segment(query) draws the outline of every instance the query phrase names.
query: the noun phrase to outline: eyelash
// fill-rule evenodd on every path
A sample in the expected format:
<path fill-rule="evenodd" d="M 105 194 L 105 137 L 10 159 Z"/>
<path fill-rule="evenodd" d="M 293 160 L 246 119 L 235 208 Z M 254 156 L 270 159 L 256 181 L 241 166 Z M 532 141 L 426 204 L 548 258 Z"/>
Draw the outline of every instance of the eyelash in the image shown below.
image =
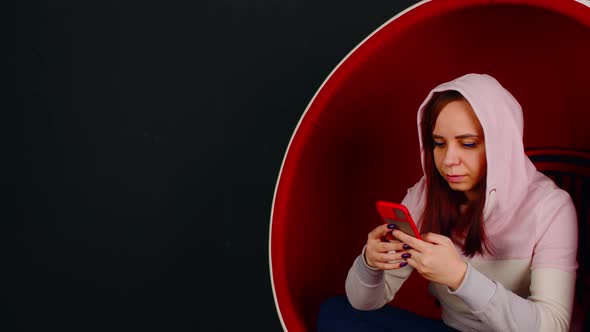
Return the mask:
<path fill-rule="evenodd" d="M 471 149 L 476 147 L 477 143 L 462 143 L 463 147 L 467 149 Z M 435 148 L 440 148 L 445 146 L 446 144 L 443 142 L 436 142 L 435 140 L 434 145 Z"/>

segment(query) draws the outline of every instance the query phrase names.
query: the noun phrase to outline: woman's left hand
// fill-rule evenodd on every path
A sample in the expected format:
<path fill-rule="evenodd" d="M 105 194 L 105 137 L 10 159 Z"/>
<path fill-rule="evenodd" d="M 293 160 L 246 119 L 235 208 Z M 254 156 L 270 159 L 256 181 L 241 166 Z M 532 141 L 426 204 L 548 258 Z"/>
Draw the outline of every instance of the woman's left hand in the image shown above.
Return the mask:
<path fill-rule="evenodd" d="M 412 256 L 406 259 L 407 263 L 418 271 L 422 276 L 428 280 L 445 285 L 455 291 L 462 283 L 467 269 L 467 264 L 457 250 L 450 238 L 436 233 L 428 233 L 422 236 L 422 240 L 410 236 L 398 230 L 394 230 L 392 234 L 401 241 L 409 245 L 412 249 L 406 251 Z"/>

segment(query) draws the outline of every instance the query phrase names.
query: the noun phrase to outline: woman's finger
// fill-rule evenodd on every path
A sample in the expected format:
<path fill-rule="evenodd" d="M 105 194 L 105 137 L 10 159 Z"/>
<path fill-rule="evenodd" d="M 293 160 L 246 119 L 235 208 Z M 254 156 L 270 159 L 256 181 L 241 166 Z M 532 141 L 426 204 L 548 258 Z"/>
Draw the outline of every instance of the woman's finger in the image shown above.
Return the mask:
<path fill-rule="evenodd" d="M 398 241 L 394 241 L 396 242 L 380 242 L 377 246 L 376 248 L 378 252 L 400 251 L 404 250 L 403 247 L 403 243 Z"/>
<path fill-rule="evenodd" d="M 412 249 L 409 250 L 405 252 L 406 255 L 401 257 L 407 261 L 411 259 L 417 263 L 418 263 L 421 261 L 422 257 L 422 253 L 419 252 L 419 251 Z"/>
<path fill-rule="evenodd" d="M 374 263 L 375 267 L 376 267 L 382 270 L 390 270 L 399 269 L 409 264 L 406 261 L 398 259 L 393 259 L 395 260 L 383 261 L 379 261 Z"/>
<path fill-rule="evenodd" d="M 391 252 L 389 253 L 379 253 L 374 255 L 375 259 L 374 261 L 385 262 L 399 261 L 404 259 L 403 255 L 407 253 L 399 253 Z"/>
<path fill-rule="evenodd" d="M 399 230 L 395 230 L 391 233 L 402 242 L 406 243 L 407 244 L 411 247 L 420 251 L 424 251 L 428 249 L 431 244 L 406 234 L 403 232 Z"/>
<path fill-rule="evenodd" d="M 380 262 L 375 264 L 377 268 L 381 269 L 382 270 L 393 270 L 402 268 L 406 266 L 408 264 L 402 261 L 401 263 L 395 262 L 397 263 L 382 263 Z"/>
<path fill-rule="evenodd" d="M 423 241 L 424 241 L 435 244 L 442 245 L 448 244 L 452 244 L 452 241 L 447 237 L 439 234 L 433 233 L 430 232 L 422 236 Z"/>
<path fill-rule="evenodd" d="M 380 241 L 382 237 L 386 235 L 389 230 L 387 229 L 387 225 L 383 224 L 373 229 L 368 235 L 369 240 L 378 240 Z"/>
<path fill-rule="evenodd" d="M 414 268 L 419 272 L 419 268 L 420 266 L 418 262 L 414 259 L 413 258 L 409 258 L 404 261 L 408 264 L 408 265 Z"/>

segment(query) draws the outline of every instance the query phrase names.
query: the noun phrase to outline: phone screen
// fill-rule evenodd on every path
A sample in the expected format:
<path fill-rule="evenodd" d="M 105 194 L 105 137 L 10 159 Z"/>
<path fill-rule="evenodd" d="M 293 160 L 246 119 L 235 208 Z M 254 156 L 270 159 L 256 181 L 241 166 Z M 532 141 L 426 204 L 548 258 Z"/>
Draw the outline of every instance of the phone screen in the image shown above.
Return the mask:
<path fill-rule="evenodd" d="M 385 221 L 389 224 L 395 224 L 399 230 L 413 237 L 415 237 L 413 230 L 411 226 L 407 221 L 395 220 L 393 219 L 385 218 Z"/>

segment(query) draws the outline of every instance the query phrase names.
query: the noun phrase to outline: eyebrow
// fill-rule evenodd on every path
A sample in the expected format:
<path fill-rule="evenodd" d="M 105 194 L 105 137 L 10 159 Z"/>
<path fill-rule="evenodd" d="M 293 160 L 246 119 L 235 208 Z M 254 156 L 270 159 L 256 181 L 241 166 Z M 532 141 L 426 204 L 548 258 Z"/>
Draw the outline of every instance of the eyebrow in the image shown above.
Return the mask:
<path fill-rule="evenodd" d="M 474 134 L 465 134 L 456 136 L 455 135 L 455 139 L 474 138 L 478 138 L 481 136 Z M 444 137 L 439 135 L 433 134 L 433 138 L 438 139 L 444 139 Z"/>

